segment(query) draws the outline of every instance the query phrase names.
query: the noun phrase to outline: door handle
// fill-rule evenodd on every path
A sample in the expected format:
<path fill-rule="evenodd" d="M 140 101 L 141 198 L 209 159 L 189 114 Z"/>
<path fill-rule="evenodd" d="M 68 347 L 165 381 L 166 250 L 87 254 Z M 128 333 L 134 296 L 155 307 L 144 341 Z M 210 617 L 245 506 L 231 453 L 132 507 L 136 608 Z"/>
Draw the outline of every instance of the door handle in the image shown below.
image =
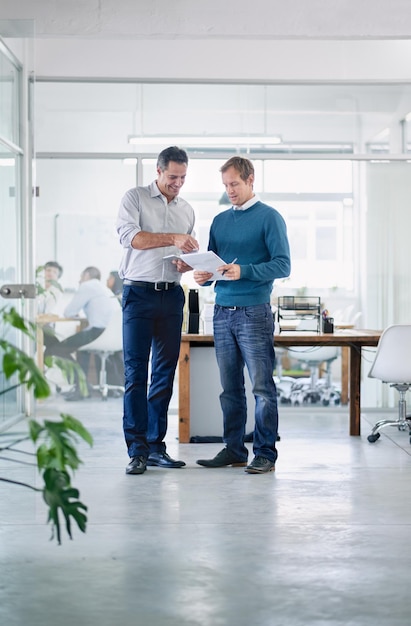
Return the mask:
<path fill-rule="evenodd" d="M 36 288 L 35 284 L 4 284 L 0 289 L 0 294 L 3 298 L 10 299 L 28 298 L 33 299 L 36 297 Z"/>

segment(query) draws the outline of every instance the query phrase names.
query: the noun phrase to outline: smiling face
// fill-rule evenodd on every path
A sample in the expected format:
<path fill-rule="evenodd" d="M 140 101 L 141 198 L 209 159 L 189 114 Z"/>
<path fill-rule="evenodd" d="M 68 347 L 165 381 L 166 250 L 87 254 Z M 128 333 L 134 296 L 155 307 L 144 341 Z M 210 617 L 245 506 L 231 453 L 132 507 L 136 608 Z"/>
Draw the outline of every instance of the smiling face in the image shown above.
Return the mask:
<path fill-rule="evenodd" d="M 232 166 L 222 173 L 222 180 L 226 190 L 227 195 L 231 203 L 236 206 L 241 206 L 243 205 L 254 196 L 253 187 L 254 177 L 251 173 L 246 180 L 242 179 L 239 171 Z"/>
<path fill-rule="evenodd" d="M 169 161 L 168 165 L 163 171 L 159 166 L 157 169 L 158 176 L 157 180 L 157 184 L 162 194 L 166 197 L 169 202 L 178 196 L 179 192 L 185 181 L 187 169 L 187 164 L 183 163 L 178 163 L 173 161 Z"/>

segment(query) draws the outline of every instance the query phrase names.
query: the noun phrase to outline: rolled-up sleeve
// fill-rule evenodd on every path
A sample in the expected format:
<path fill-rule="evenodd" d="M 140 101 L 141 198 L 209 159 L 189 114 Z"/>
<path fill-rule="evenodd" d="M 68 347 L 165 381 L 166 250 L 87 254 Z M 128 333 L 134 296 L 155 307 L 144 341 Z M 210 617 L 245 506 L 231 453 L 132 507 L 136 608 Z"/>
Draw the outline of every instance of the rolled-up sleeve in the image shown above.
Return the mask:
<path fill-rule="evenodd" d="M 121 201 L 117 219 L 116 227 L 120 243 L 123 248 L 131 248 L 131 242 L 136 234 L 141 231 L 140 218 L 140 200 L 136 189 L 128 190 Z"/>

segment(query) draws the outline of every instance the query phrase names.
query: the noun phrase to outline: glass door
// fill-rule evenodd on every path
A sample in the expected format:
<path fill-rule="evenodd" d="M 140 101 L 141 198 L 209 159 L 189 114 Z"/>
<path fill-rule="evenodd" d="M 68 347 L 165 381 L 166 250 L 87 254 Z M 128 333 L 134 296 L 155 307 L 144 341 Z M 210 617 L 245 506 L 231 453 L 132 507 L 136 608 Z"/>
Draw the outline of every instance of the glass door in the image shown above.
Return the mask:
<path fill-rule="evenodd" d="M 0 39 L 0 231 L 1 235 L 0 256 L 0 290 L 6 286 L 26 282 L 27 266 L 24 260 L 29 255 L 24 254 L 23 219 L 22 169 L 23 153 L 21 146 L 21 107 L 22 68 L 17 60 Z M 2 370 L 2 355 L 0 352 L 0 431 L 24 415 L 24 395 L 19 387 L 12 388 L 17 380 L 6 380 Z M 8 297 L 0 297 L 0 309 L 6 309 L 14 306 L 23 316 L 28 317 L 29 305 L 25 306 L 21 300 Z M 21 348 L 22 339 L 14 329 L 3 323 L 0 317 L 0 336 Z"/>

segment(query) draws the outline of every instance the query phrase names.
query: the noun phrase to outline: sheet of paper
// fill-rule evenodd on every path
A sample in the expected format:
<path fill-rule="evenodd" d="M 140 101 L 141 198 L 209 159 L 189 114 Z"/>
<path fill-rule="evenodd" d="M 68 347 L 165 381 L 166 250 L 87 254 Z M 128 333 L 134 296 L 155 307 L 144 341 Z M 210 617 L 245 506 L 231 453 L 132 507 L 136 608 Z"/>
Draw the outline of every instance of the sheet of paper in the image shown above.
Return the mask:
<path fill-rule="evenodd" d="M 175 255 L 170 255 L 162 258 L 166 260 L 180 259 L 179 258 L 196 270 L 211 272 L 213 275 L 210 280 L 230 280 L 215 270 L 219 267 L 227 263 L 212 251 L 208 251 L 206 252 L 198 252 L 181 254 L 181 256 Z"/>

